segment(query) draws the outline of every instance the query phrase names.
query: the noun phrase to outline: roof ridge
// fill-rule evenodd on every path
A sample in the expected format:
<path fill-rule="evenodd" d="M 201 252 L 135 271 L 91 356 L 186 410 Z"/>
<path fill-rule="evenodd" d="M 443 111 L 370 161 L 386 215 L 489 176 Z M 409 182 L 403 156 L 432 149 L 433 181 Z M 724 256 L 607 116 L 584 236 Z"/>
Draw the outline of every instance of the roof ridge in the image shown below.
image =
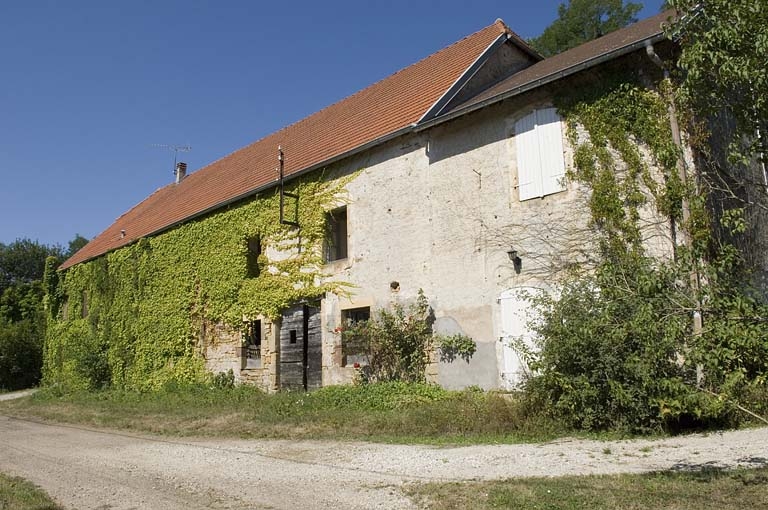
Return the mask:
<path fill-rule="evenodd" d="M 492 27 L 496 26 L 504 32 L 511 32 L 505 23 L 498 17 L 495 22 L 467 35 L 451 44 L 440 49 L 425 56 L 419 60 L 408 65 L 358 90 L 295 121 L 267 134 L 256 140 L 217 159 L 200 168 L 200 170 L 213 165 L 239 152 L 246 150 L 252 146 L 262 142 L 267 139 L 302 123 L 313 117 L 322 113 L 386 81 L 391 79 L 405 71 L 416 66 L 437 55 L 445 52 L 466 40 Z M 197 170 L 188 174 L 188 178 L 197 171 Z"/>
<path fill-rule="evenodd" d="M 280 128 L 193 171 L 179 185 L 168 183 L 131 208 L 81 250 L 62 264 L 61 269 L 92 259 L 143 237 L 149 236 L 213 210 L 235 199 L 240 200 L 275 181 L 270 165 L 272 152 L 280 145 L 289 150 L 291 164 L 286 166 L 286 177 L 335 159 L 413 125 L 419 118 L 455 81 L 488 46 L 489 40 L 502 38 L 508 32 L 502 22 L 494 22 L 430 54 L 323 108 Z M 125 229 L 129 235 L 120 238 L 120 229 Z"/>

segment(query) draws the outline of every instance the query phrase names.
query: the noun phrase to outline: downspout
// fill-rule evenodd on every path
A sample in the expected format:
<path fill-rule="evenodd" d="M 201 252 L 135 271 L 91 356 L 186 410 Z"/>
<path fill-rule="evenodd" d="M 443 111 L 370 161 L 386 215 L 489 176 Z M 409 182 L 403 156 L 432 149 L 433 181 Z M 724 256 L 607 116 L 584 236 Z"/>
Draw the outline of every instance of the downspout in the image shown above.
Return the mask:
<path fill-rule="evenodd" d="M 684 186 L 687 182 L 687 174 L 681 135 L 674 101 L 670 99 L 668 103 L 668 113 L 672 137 L 678 153 L 677 164 L 678 175 Z M 702 332 L 702 320 L 701 303 L 699 299 L 700 279 L 695 263 L 689 274 L 690 283 L 695 295 L 695 307 L 692 326 L 694 336 L 699 337 Z M 687 227 L 682 228 L 683 243 L 692 251 L 692 237 L 688 228 L 690 217 L 690 204 L 685 194 L 681 202 L 683 225 Z M 669 80 L 669 71 L 661 59 L 655 52 L 653 44 L 649 42 L 646 46 L 646 52 L 651 61 L 661 69 L 665 80 Z M 701 384 L 703 380 L 703 367 L 697 365 L 697 384 Z"/>

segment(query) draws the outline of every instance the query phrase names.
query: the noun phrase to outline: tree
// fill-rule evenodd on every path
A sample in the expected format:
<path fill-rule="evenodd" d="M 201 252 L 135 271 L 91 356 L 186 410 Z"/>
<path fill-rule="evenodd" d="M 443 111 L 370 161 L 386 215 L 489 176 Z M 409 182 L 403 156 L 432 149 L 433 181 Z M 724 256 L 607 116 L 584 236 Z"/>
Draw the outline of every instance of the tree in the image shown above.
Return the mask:
<path fill-rule="evenodd" d="M 29 239 L 18 239 L 7 245 L 0 243 L 0 389 L 20 389 L 38 384 L 41 376 L 43 342 L 46 330 L 46 313 L 44 307 L 45 292 L 55 296 L 51 289 L 55 288 L 57 276 L 55 268 L 67 254 L 59 245 L 45 245 Z M 69 244 L 71 254 L 88 241 L 77 235 Z M 58 303 L 50 300 L 50 313 L 55 315 Z"/>
<path fill-rule="evenodd" d="M 723 132 L 728 138 L 731 163 L 743 163 L 759 158 L 765 164 L 765 154 L 768 149 L 768 76 L 766 72 L 768 49 L 768 3 L 756 0 L 670 0 L 670 4 L 680 12 L 679 20 L 671 26 L 670 35 L 679 42 L 682 50 L 678 65 L 683 69 L 682 94 L 699 118 L 712 118 L 733 124 L 733 130 Z"/>
<path fill-rule="evenodd" d="M 65 257 L 71 257 L 86 245 L 89 241 L 88 239 L 82 236 L 78 233 L 68 244 L 68 249 Z"/>
<path fill-rule="evenodd" d="M 45 265 L 45 261 L 48 256 L 62 257 L 63 253 L 59 246 L 48 246 L 29 239 L 18 239 L 9 245 L 0 244 L 0 294 L 11 285 L 18 283 L 29 283 L 42 278 Z"/>
<path fill-rule="evenodd" d="M 636 14 L 642 9 L 642 4 L 633 2 L 624 2 L 624 0 L 568 0 L 568 4 L 561 3 L 558 8 L 558 19 L 548 26 L 540 36 L 530 40 L 531 45 L 546 57 L 554 55 L 611 32 L 637 21 Z"/>

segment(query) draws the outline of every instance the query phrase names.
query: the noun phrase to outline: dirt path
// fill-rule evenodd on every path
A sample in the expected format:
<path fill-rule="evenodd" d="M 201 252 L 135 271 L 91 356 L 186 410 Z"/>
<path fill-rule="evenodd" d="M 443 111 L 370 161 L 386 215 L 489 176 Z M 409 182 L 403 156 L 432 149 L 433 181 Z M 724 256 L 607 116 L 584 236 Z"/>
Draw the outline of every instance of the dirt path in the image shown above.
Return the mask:
<path fill-rule="evenodd" d="M 242 509 L 345 508 L 360 509 L 383 508 L 413 508 L 412 503 L 401 495 L 398 487 L 407 482 L 488 479 L 527 476 L 632 472 L 656 470 L 768 465 L 768 428 L 689 436 L 652 441 L 644 440 L 603 442 L 567 439 L 539 445 L 499 445 L 446 448 L 361 443 L 167 439 L 29 422 L 0 416 L 0 472 L 21 476 L 38 484 L 65 506 L 80 509 Z"/>
<path fill-rule="evenodd" d="M 0 401 L 12 400 L 28 396 L 35 393 L 39 390 L 35 388 L 33 389 L 29 389 L 4 393 L 0 394 Z"/>

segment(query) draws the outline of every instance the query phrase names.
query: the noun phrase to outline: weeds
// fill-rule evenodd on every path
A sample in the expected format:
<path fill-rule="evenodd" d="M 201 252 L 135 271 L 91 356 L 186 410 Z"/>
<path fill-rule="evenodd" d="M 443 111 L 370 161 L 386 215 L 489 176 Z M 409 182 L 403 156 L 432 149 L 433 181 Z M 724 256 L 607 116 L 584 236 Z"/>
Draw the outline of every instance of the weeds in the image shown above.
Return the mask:
<path fill-rule="evenodd" d="M 353 386 L 329 386 L 313 392 L 288 392 L 268 395 L 250 386 L 222 387 L 218 385 L 168 385 L 156 392 L 141 393 L 112 389 L 93 392 L 62 393 L 53 388 L 41 391 L 31 398 L 2 403 L 0 412 L 17 416 L 170 435 L 257 438 L 323 438 L 411 443 L 463 444 L 468 443 L 519 442 L 548 440 L 564 433 L 555 423 L 544 419 L 520 399 L 479 390 L 449 391 L 434 385 L 393 382 Z"/>

